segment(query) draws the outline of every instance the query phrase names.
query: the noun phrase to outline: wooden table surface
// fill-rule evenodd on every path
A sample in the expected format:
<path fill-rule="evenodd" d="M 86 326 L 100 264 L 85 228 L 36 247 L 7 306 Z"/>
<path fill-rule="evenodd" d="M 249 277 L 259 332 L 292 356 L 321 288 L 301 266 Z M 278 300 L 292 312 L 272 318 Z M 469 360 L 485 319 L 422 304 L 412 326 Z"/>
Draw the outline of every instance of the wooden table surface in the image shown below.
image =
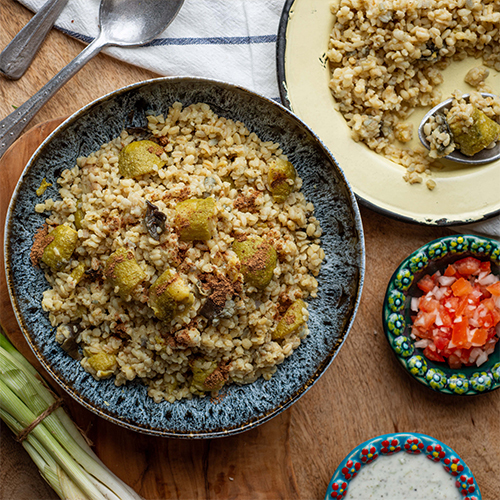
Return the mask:
<path fill-rule="evenodd" d="M 398 263 L 416 248 L 437 237 L 450 234 L 451 230 L 411 225 L 392 220 L 361 207 L 366 239 L 366 279 L 359 311 L 347 340 L 332 365 L 314 387 L 289 409 L 262 426 L 233 437 L 199 441 L 164 439 L 138 434 L 102 420 L 66 398 L 73 418 L 84 428 L 95 445 L 96 452 L 109 468 L 147 499 L 311 499 L 323 498 L 331 475 L 345 455 L 360 442 L 380 434 L 399 431 L 411 431 L 429 434 L 450 445 L 470 466 L 481 488 L 484 500 L 498 500 L 500 496 L 500 424 L 499 413 L 500 391 L 478 397 L 464 398 L 440 395 L 422 386 L 404 373 L 395 359 L 384 337 L 381 322 L 382 302 L 388 280 Z M 59 117 L 68 115 L 99 96 L 128 84 L 157 76 L 151 72 L 130 66 L 101 54 L 89 63 L 51 99 L 32 121 L 31 126 Z M 26 74 L 16 82 L 0 78 L 0 120 L 27 99 L 82 50 L 84 45 L 53 30 Z M 1 438 L 0 495 L 1 500 L 56 499 L 56 495 L 44 482 L 20 445 L 15 442 L 9 429 L 2 425 Z M 33 15 L 13 0 L 0 0 L 0 51 Z M 0 197 L 7 196 L 4 184 L 10 173 L 4 169 L 0 174 Z M 18 346 L 37 364 L 17 332 L 14 336 Z M 2 305 L 1 318 L 8 317 L 7 306 Z M 10 323 L 7 331 L 13 332 L 16 324 Z"/>

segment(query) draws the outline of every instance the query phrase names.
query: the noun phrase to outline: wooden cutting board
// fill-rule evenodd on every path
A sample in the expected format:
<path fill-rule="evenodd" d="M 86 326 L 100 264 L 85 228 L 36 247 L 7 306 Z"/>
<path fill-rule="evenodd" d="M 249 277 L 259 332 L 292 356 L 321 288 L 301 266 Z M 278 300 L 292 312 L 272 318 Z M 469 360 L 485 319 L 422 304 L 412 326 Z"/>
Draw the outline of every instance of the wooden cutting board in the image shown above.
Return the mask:
<path fill-rule="evenodd" d="M 379 434 L 402 431 L 413 431 L 432 435 L 454 448 L 471 468 L 481 488 L 484 500 L 497 500 L 500 489 L 499 462 L 500 439 L 499 400 L 500 392 L 469 398 L 440 395 L 420 385 L 404 373 L 394 358 L 381 330 L 381 307 L 388 279 L 399 262 L 415 249 L 433 239 L 451 232 L 446 229 L 411 225 L 392 220 L 361 208 L 365 233 L 367 270 L 361 304 L 351 332 L 333 364 L 316 384 L 292 407 L 263 425 L 232 437 L 201 441 L 159 438 L 135 433 L 96 416 L 72 400 L 54 383 L 53 387 L 63 397 L 73 418 L 93 442 L 96 453 L 112 471 L 147 499 L 323 499 L 331 475 L 347 453 L 358 444 Z M 2 426 L 0 482 L 0 500 L 58 499 L 55 493 L 44 483 L 30 459 L 6 427 Z M 0 161 L 0 225 L 1 235 L 11 194 L 26 163 L 38 145 L 63 119 L 56 119 L 36 126 L 20 138 Z M 0 322 L 14 344 L 39 370 L 43 371 L 18 328 L 7 293 L 3 264 L 3 246 L 0 246 Z"/>

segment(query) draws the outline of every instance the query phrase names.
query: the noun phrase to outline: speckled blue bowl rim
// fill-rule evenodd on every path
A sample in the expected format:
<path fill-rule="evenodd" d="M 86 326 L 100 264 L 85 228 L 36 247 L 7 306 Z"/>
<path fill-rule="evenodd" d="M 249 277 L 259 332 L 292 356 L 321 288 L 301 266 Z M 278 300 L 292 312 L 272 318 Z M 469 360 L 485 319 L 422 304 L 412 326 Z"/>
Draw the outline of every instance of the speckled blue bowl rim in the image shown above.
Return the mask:
<path fill-rule="evenodd" d="M 60 386 L 87 409 L 116 424 L 142 433 L 166 437 L 189 438 L 213 438 L 237 434 L 269 420 L 297 401 L 320 377 L 331 364 L 349 333 L 359 305 L 365 272 L 365 248 L 361 218 L 355 197 L 338 163 L 314 132 L 295 115 L 279 104 L 244 88 L 219 81 L 190 77 L 164 77 L 133 84 L 110 93 L 86 105 L 66 120 L 41 144 L 28 163 L 14 191 L 7 216 L 4 241 L 6 275 L 10 297 L 21 331 L 41 364 Z M 34 231 L 44 223 L 45 216 L 33 213 L 34 204 L 40 201 L 33 193 L 45 175 L 50 182 L 62 163 L 65 169 L 74 166 L 77 157 L 88 154 L 115 136 L 124 128 L 145 125 L 145 110 L 164 113 L 175 100 L 188 104 L 195 102 L 207 102 L 217 114 L 241 121 L 262 138 L 280 143 L 304 180 L 303 191 L 318 209 L 317 216 L 324 230 L 322 241 L 327 257 L 317 278 L 320 284 L 318 298 L 310 300 L 310 334 L 293 354 L 282 363 L 270 381 L 259 379 L 252 384 L 241 386 L 232 385 L 216 400 L 205 398 L 157 403 L 147 396 L 146 386 L 136 381 L 117 388 L 110 379 L 97 382 L 74 360 L 64 353 L 54 341 L 55 333 L 40 305 L 41 292 L 49 287 L 41 270 L 30 266 L 29 255 Z M 107 108 L 126 115 L 121 121 L 113 115 L 99 117 L 91 128 L 85 121 Z M 45 197 L 58 198 L 56 186 L 48 187 Z M 76 151 L 65 164 L 62 156 L 72 149 Z M 175 94 L 175 99 L 161 101 L 169 92 Z M 227 109 L 222 106 L 221 99 L 226 99 Z M 309 162 L 306 170 L 300 166 Z M 133 111 L 128 113 L 127 102 Z"/>
<path fill-rule="evenodd" d="M 468 256 L 473 256 L 484 261 L 489 260 L 492 264 L 492 270 L 496 275 L 500 275 L 500 242 L 494 239 L 468 234 L 457 234 L 436 239 L 416 250 L 399 265 L 389 281 L 383 305 L 383 324 L 386 337 L 399 362 L 410 375 L 421 383 L 435 391 L 446 394 L 471 396 L 489 392 L 500 387 L 500 342 L 495 346 L 495 350 L 489 357 L 488 361 L 479 367 L 474 366 L 452 369 L 446 363 L 434 362 L 423 356 L 423 350 L 414 347 L 411 337 L 410 299 L 409 290 L 416 287 L 416 282 L 425 274 L 431 274 L 438 269 L 443 270 L 447 264 Z"/>
<path fill-rule="evenodd" d="M 357 446 L 348 454 L 335 471 L 329 483 L 324 500 L 342 500 L 348 490 L 350 482 L 357 475 L 364 465 L 368 464 L 380 457 L 391 455 L 395 453 L 424 454 L 432 460 L 442 465 L 449 474 L 457 477 L 457 486 L 465 500 L 482 500 L 482 496 L 475 478 L 470 469 L 460 456 L 449 446 L 435 438 L 424 434 L 411 432 L 401 432 L 381 435 L 366 441 Z"/>

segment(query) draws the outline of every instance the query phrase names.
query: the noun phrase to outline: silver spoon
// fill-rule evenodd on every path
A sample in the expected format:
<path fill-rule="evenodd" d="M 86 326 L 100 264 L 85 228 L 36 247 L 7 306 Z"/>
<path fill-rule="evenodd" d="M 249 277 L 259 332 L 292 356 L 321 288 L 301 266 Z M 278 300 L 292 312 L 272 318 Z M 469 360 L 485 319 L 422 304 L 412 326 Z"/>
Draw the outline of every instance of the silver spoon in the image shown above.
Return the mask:
<path fill-rule="evenodd" d="M 445 159 L 464 164 L 475 166 L 495 161 L 500 159 L 500 139 L 492 149 L 484 149 L 472 156 L 465 155 L 457 149 L 448 155 L 444 157 Z M 444 101 L 433 108 L 425 115 L 420 124 L 418 130 L 419 138 L 424 147 L 430 150 L 430 145 L 427 140 L 423 129 L 430 117 L 451 107 L 453 99 L 453 97 Z M 482 97 L 495 97 L 495 95 L 489 93 L 481 92 Z M 467 101 L 470 94 L 466 94 L 461 97 Z"/>
<path fill-rule="evenodd" d="M 67 3 L 67 0 L 48 0 L 42 7 L 20 31 L 16 35 L 0 54 L 0 73 L 10 79 L 17 80 L 26 72 L 40 46 L 44 40 L 61 12 Z"/>
<path fill-rule="evenodd" d="M 100 32 L 94 41 L 90 44 L 72 61 L 57 74 L 31 98 L 0 122 L 0 158 L 19 136 L 28 123 L 44 104 L 73 76 L 93 57 L 99 53 L 106 46 L 134 47 L 143 45 L 151 41 L 169 25 L 179 12 L 184 0 L 143 0 L 139 2 L 135 0 L 101 0 L 99 19 Z"/>

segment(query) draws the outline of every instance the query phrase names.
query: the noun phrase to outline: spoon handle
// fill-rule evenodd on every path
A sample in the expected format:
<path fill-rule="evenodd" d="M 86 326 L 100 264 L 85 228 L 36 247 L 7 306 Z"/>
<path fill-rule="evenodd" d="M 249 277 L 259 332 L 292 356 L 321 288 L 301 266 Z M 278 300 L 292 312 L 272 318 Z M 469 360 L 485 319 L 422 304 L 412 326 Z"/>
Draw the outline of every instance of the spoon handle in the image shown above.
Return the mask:
<path fill-rule="evenodd" d="M 0 54 L 0 73 L 6 77 L 15 80 L 19 79 L 26 71 L 43 41 L 66 4 L 68 0 L 48 0 L 42 7 L 18 33 Z"/>
<path fill-rule="evenodd" d="M 93 57 L 99 53 L 99 51 L 106 45 L 99 36 L 90 44 L 74 59 L 58 73 L 36 93 L 22 105 L 0 122 L 0 156 L 1 158 L 10 145 L 17 139 L 33 117 L 48 100 L 73 76 Z"/>

